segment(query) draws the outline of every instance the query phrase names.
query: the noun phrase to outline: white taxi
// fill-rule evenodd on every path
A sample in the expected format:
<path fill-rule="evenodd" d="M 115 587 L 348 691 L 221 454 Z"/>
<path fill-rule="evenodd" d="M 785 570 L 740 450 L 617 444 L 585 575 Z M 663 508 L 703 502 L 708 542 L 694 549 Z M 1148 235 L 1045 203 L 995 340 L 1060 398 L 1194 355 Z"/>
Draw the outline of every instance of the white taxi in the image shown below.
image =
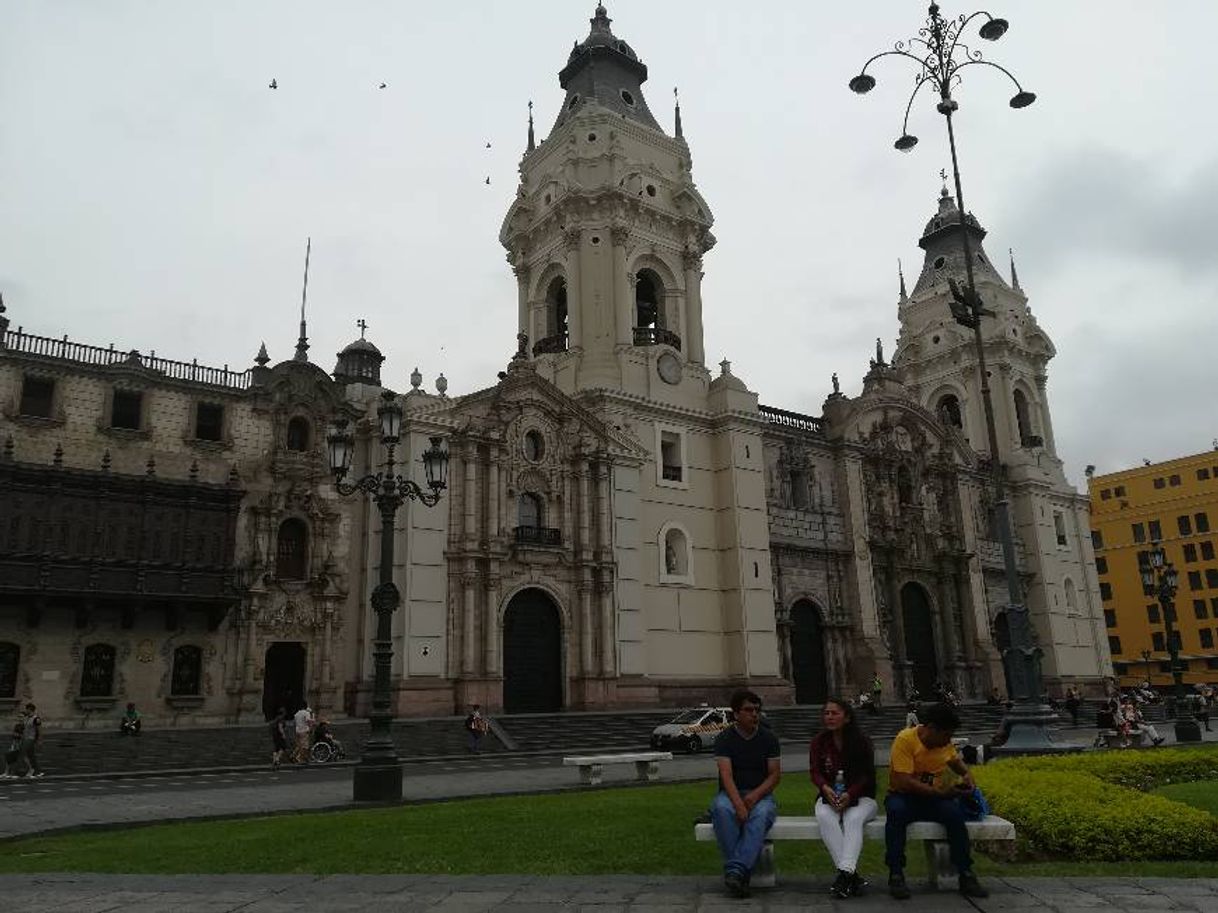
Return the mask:
<path fill-rule="evenodd" d="M 657 750 L 676 750 L 694 753 L 712 746 L 717 736 L 734 722 L 734 717 L 730 708 L 703 706 L 680 711 L 670 722 L 655 727 L 650 739 L 651 748 Z"/>

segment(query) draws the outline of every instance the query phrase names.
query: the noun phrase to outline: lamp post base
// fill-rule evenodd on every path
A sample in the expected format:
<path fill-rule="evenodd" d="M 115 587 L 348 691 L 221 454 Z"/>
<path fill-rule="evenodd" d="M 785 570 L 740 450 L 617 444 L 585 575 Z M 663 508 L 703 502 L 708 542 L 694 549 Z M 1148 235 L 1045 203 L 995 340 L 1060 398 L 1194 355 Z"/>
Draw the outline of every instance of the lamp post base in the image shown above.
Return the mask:
<path fill-rule="evenodd" d="M 1063 753 L 1081 751 L 1085 746 L 1079 744 L 1054 742 L 1046 727 L 1057 719 L 1056 715 L 1048 706 L 1035 702 L 1015 704 L 1006 714 L 1002 726 L 1009 731 L 1007 739 L 1003 745 L 996 747 L 995 753 L 1000 756 L 1009 756 Z"/>
<path fill-rule="evenodd" d="M 403 790 L 403 770 L 396 758 L 388 762 L 379 759 L 373 763 L 362 762 L 354 768 L 353 779 L 353 799 L 358 802 L 393 802 L 402 800 Z"/>
<path fill-rule="evenodd" d="M 1195 719 L 1190 718 L 1178 718 L 1174 727 L 1176 742 L 1180 743 L 1193 742 L 1202 742 L 1201 728 Z"/>

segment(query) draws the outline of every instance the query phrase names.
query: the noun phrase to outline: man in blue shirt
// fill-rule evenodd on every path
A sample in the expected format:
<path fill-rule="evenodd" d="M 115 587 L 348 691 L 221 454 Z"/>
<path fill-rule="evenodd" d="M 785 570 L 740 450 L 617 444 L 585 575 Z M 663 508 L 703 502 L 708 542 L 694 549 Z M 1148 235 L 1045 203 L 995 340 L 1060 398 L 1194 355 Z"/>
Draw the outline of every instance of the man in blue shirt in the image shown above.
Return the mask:
<path fill-rule="evenodd" d="M 779 741 L 770 730 L 760 726 L 761 700 L 755 693 L 741 688 L 732 694 L 730 704 L 735 717 L 734 725 L 723 731 L 715 741 L 714 752 L 719 774 L 719 791 L 711 804 L 710 813 L 715 834 L 724 863 L 724 883 L 728 892 L 737 897 L 748 897 L 750 876 L 762 852 L 765 837 L 776 817 L 777 809 L 772 794 L 781 779 Z"/>

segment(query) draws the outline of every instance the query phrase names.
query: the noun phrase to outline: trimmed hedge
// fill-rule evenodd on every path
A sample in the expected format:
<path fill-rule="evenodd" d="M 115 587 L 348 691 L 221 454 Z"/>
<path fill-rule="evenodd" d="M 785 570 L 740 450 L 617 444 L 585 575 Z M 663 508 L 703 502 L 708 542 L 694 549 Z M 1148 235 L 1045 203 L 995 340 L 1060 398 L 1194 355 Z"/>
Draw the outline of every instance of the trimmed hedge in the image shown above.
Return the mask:
<path fill-rule="evenodd" d="M 1218 751 L 1203 749 L 1162 749 L 1154 751 L 1111 752 L 1077 755 L 1028 757 L 999 761 L 973 771 L 995 813 L 1014 822 L 1020 835 L 1035 851 L 1063 859 L 1109 861 L 1163 859 L 1213 860 L 1218 857 L 1218 819 L 1204 811 L 1144 791 L 1163 784 L 1218 778 Z"/>

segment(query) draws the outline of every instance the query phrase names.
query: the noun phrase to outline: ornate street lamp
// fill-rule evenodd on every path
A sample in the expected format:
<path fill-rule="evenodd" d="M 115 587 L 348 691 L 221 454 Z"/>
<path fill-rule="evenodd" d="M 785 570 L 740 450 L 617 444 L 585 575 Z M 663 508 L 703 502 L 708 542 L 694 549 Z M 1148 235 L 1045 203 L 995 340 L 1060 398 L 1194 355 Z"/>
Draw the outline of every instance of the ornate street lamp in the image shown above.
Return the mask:
<path fill-rule="evenodd" d="M 1158 598 L 1164 625 L 1174 687 L 1176 720 L 1175 731 L 1177 742 L 1198 742 L 1202 739 L 1200 727 L 1193 716 L 1191 705 L 1186 696 L 1182 669 L 1179 662 L 1179 644 L 1174 622 L 1175 618 L 1174 599 L 1178 589 L 1178 573 L 1172 564 L 1166 560 L 1165 551 L 1155 539 L 1150 550 L 1139 553 L 1139 570 L 1145 595 Z"/>
<path fill-rule="evenodd" d="M 386 452 L 384 470 L 349 482 L 343 480 L 350 470 L 355 446 L 346 419 L 337 419 L 327 437 L 329 460 L 337 491 L 345 497 L 362 491 L 371 496 L 381 513 L 381 547 L 379 581 L 371 596 L 371 605 L 378 618 L 374 646 L 374 685 L 370 718 L 371 732 L 354 772 L 353 787 L 354 799 L 358 801 L 400 800 L 402 795 L 402 773 L 390 732 L 392 718 L 390 684 L 392 653 L 392 616 L 400 603 L 400 594 L 393 580 L 395 513 L 406 500 L 417 500 L 430 507 L 437 503 L 446 485 L 448 454 L 440 437 L 430 437 L 430 446 L 422 456 L 426 477 L 427 489 L 395 472 L 395 451 L 400 439 L 402 410 L 393 391 L 384 390 L 377 412 L 381 440 Z"/>
<path fill-rule="evenodd" d="M 1008 596 L 1005 612 L 1009 631 L 1009 644 L 1002 654 L 1012 705 L 1004 722 L 1010 735 L 1002 750 L 1011 753 L 1029 753 L 1059 750 L 1049 738 L 1045 725 L 1056 717 L 1041 701 L 1040 649 L 1036 647 L 1017 569 L 1003 467 L 999 459 L 998 442 L 980 319 L 994 316 L 994 312 L 984 307 L 975 285 L 973 262 L 954 133 L 953 115 L 960 107 L 951 94 L 964 68 L 983 65 L 1007 75 L 1017 90 L 1008 103 L 1014 108 L 1028 107 L 1037 97 L 1024 89 L 1007 69 L 983 58 L 981 53 L 960 41 L 967 26 L 975 19 L 984 18 L 977 34 L 989 42 L 1002 38 L 1010 24 L 983 11 L 947 20 L 941 16 L 938 4 L 930 4 L 927 18 L 918 35 L 870 58 L 848 85 L 852 91 L 863 95 L 875 88 L 876 80 L 866 69 L 877 59 L 893 56 L 911 60 L 919 69 L 907 104 L 901 134 L 893 146 L 904 153 L 912 150 L 919 140 L 908 131 L 909 114 L 921 88 L 929 85 L 938 95 L 936 110 L 945 117 L 952 164 L 967 283 L 963 290 L 949 277 L 949 306 L 954 320 L 973 331 L 989 449 L 997 528 L 1002 548 Z"/>

